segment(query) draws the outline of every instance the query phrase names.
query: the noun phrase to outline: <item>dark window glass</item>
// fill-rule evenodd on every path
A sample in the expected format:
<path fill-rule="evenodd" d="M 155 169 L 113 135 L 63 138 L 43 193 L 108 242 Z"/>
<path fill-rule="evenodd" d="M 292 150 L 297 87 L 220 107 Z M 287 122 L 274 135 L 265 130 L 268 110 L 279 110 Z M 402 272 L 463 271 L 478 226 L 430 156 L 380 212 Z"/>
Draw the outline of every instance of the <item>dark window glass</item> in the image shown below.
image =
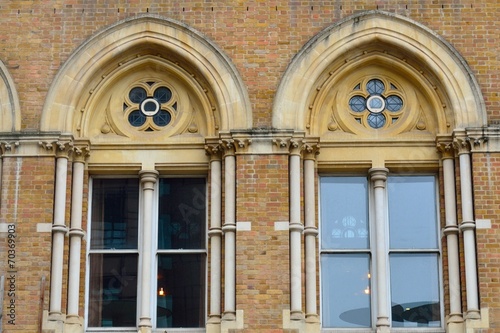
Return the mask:
<path fill-rule="evenodd" d="M 137 294 L 137 268 L 138 258 L 137 254 L 106 254 L 92 253 L 90 256 L 90 272 L 88 325 L 91 327 L 136 327 Z"/>
<path fill-rule="evenodd" d="M 91 249 L 137 249 L 138 237 L 138 204 L 139 200 L 138 195 L 139 184 L 137 179 L 93 179 L 91 230 Z"/>
<path fill-rule="evenodd" d="M 130 113 L 128 117 L 129 123 L 133 126 L 138 127 L 143 125 L 146 121 L 146 117 L 142 112 L 138 111 L 134 111 Z"/>
<path fill-rule="evenodd" d="M 164 110 L 160 110 L 160 112 L 159 112 L 153 116 L 153 120 L 156 125 L 159 126 L 165 126 L 169 124 L 171 120 L 171 116 L 169 112 Z"/>
<path fill-rule="evenodd" d="M 147 97 L 147 93 L 145 89 L 141 87 L 135 87 L 134 89 L 133 87 L 129 93 L 129 99 L 134 103 L 140 103 Z"/>
<path fill-rule="evenodd" d="M 166 87 L 159 87 L 154 91 L 154 95 L 153 95 L 156 100 L 161 103 L 166 103 L 171 99 L 172 95 L 172 94 L 171 90 Z"/>
<path fill-rule="evenodd" d="M 205 267 L 206 254 L 158 254 L 158 290 L 162 290 L 162 294 L 158 293 L 157 300 L 157 327 L 171 327 L 175 328 L 184 327 L 203 327 L 205 319 L 204 307 L 205 301 Z"/>
<path fill-rule="evenodd" d="M 158 249 L 205 249 L 206 219 L 206 207 L 205 178 L 161 178 L 159 189 L 160 193 L 159 202 L 158 233 Z"/>

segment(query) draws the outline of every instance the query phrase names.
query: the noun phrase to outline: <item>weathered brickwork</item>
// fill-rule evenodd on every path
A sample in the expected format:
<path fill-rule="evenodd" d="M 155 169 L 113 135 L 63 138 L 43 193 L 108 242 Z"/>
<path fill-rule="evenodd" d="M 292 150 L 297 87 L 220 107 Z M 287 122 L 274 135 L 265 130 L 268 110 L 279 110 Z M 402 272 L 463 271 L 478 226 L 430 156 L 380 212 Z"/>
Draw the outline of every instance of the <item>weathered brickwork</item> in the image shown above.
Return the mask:
<path fill-rule="evenodd" d="M 497 332 L 500 328 L 500 245 L 500 222 L 499 218 L 500 212 L 500 154 L 475 154 L 473 162 L 475 166 L 474 181 L 474 189 L 476 218 L 484 221 L 492 226 L 484 228 L 479 227 L 477 231 L 478 263 L 479 283 L 482 306 L 490 307 L 491 328 L 490 332 Z"/>
<path fill-rule="evenodd" d="M 0 58 L 11 76 L 19 99 L 21 119 L 21 133 L 32 135 L 40 131 L 42 110 L 52 84 L 66 61 L 95 34 L 123 20 L 148 14 L 175 20 L 202 33 L 223 51 L 240 75 L 250 101 L 253 129 L 271 129 L 273 125 L 272 111 L 278 87 L 288 66 L 304 45 L 324 29 L 356 13 L 378 10 L 406 17 L 430 29 L 443 38 L 462 56 L 477 80 L 486 110 L 486 124 L 496 127 L 500 125 L 500 1 L 447 0 L 407 1 L 386 0 L 316 1 L 255 0 L 249 1 L 171 1 L 115 0 L 109 1 L 53 0 L 49 1 L 1 1 Z M 274 154 L 249 153 L 243 150 L 236 154 L 236 299 L 236 309 L 244 312 L 243 328 L 231 328 L 228 332 L 300 332 L 293 329 L 283 328 L 283 310 L 290 310 L 291 301 L 290 280 L 290 237 L 286 225 L 289 221 L 289 154 L 281 152 Z M 1 186 L 0 221 L 4 229 L 0 230 L 0 275 L 4 276 L 2 332 L 37 332 L 42 324 L 42 312 L 49 309 L 49 299 L 56 163 L 55 156 L 16 155 L 16 149 L 1 157 Z M 500 332 L 500 152 L 472 153 L 472 173 L 474 216 L 480 226 L 476 231 L 479 296 L 480 307 L 489 311 L 487 328 L 477 328 L 478 332 Z M 87 223 L 90 172 L 85 170 L 82 227 L 85 234 L 82 240 L 80 281 L 79 316 L 85 315 Z M 446 315 L 450 308 L 446 236 L 442 236 L 442 272 L 444 308 Z M 69 237 L 65 234 L 63 259 L 62 312 L 66 314 L 67 300 Z M 464 244 L 459 242 L 462 310 L 467 311 L 467 299 Z M 65 220 L 66 226 L 70 224 L 72 201 L 72 158 L 68 162 Z M 457 212 L 457 223 L 462 221 L 459 157 L 455 161 Z M 440 197 L 441 228 L 445 227 L 444 196 Z M 440 171 L 439 193 L 444 193 L 442 169 L 433 168 L 431 172 Z M 121 173 L 108 166 L 99 165 L 106 174 Z M 305 303 L 305 288 L 302 286 L 301 303 Z M 136 168 L 126 169 L 126 174 L 136 174 Z M 320 296 L 318 292 L 316 299 L 319 311 Z M 315 172 L 316 192 L 318 176 Z M 207 291 L 207 305 L 211 300 Z"/>
<path fill-rule="evenodd" d="M 292 58 L 305 43 L 321 30 L 343 18 L 361 11 L 378 9 L 406 16 L 431 28 L 453 45 L 465 58 L 478 78 L 492 121 L 500 121 L 498 42 L 499 24 L 497 18 L 500 4 L 496 1 L 457 1 L 435 1 L 419 2 L 381 1 L 376 3 L 369 1 L 251 1 L 247 2 L 197 1 L 185 1 L 175 4 L 170 1 L 158 1 L 153 4 L 140 1 L 112 1 L 100 2 L 66 1 L 36 2 L 14 1 L 2 3 L 0 10 L 4 27 L 1 37 L 0 57 L 11 70 L 20 94 L 21 106 L 25 113 L 22 127 L 28 129 L 37 129 L 38 119 L 46 93 L 60 66 L 77 47 L 97 31 L 122 19 L 146 13 L 156 14 L 183 22 L 205 34 L 224 50 L 235 64 L 247 85 L 254 112 L 254 127 L 268 127 L 270 123 L 270 110 L 281 75 Z"/>
<path fill-rule="evenodd" d="M 288 253 L 289 249 L 288 230 L 276 230 L 275 222 L 288 222 L 288 180 L 287 155 L 270 156 L 268 155 L 256 157 L 243 155 L 238 157 L 237 182 L 238 199 L 237 204 L 237 221 L 242 222 L 251 221 L 251 230 L 237 232 L 237 264 L 236 273 L 237 307 L 245 310 L 245 332 L 260 332 L 264 330 L 270 332 L 281 326 L 282 310 L 288 308 L 290 303 L 288 282 L 289 278 L 289 266 Z"/>
<path fill-rule="evenodd" d="M 41 297 L 42 279 L 45 279 L 45 289 L 50 283 L 51 232 L 38 232 L 37 227 L 48 224 L 50 228 L 52 221 L 54 186 L 53 180 L 54 174 L 54 159 L 49 157 L 41 158 L 11 158 L 7 157 L 2 160 L 2 208 L 1 216 L 2 222 L 8 223 L 9 229 L 8 234 L 14 237 L 5 236 L 0 244 L 2 274 L 6 278 L 3 308 L 3 332 L 24 331 L 36 331 L 40 321 L 40 301 L 42 300 L 45 307 L 48 303 L 48 299 Z"/>

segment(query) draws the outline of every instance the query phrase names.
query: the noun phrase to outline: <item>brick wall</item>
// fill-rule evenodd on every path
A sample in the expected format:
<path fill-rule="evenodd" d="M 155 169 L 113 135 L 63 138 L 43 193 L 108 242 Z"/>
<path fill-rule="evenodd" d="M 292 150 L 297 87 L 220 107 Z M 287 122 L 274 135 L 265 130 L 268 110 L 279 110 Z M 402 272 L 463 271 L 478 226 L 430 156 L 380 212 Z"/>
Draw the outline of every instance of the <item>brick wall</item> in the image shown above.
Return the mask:
<path fill-rule="evenodd" d="M 477 239 L 478 264 L 480 301 L 481 307 L 489 307 L 490 311 L 490 326 L 492 329 L 486 332 L 498 332 L 500 328 L 500 218 L 500 154 L 474 154 L 473 163 L 475 172 L 473 180 L 474 184 L 474 195 L 476 219 L 478 226 L 476 235 Z M 480 219 L 491 222 L 491 227 L 481 228 Z"/>
<path fill-rule="evenodd" d="M 289 281 L 289 235 L 288 230 L 275 230 L 275 222 L 288 222 L 288 155 L 263 155 L 259 156 L 247 155 L 239 155 L 237 161 L 237 222 L 251 222 L 251 231 L 237 231 L 236 266 L 236 308 L 244 310 L 245 324 L 245 332 L 269 332 L 282 326 L 282 309 L 289 309 L 290 304 Z"/>
<path fill-rule="evenodd" d="M 341 19 L 360 11 L 378 9 L 406 16 L 434 30 L 452 44 L 464 57 L 478 78 L 490 116 L 490 121 L 500 122 L 500 110 L 499 83 L 500 65 L 498 60 L 499 24 L 497 17 L 500 6 L 499 1 L 453 1 L 449 0 L 417 2 L 385 1 L 231 1 L 185 1 L 181 3 L 170 1 L 145 2 L 141 1 L 72 1 L 40 2 L 18 1 L 3 2 L 0 6 L 3 27 L 0 36 L 1 43 L 0 58 L 10 70 L 19 92 L 23 114 L 22 128 L 34 129 L 38 127 L 40 113 L 46 93 L 60 66 L 77 47 L 96 32 L 122 19 L 146 13 L 157 14 L 183 22 L 205 34 L 223 49 L 239 70 L 248 89 L 254 112 L 254 127 L 270 127 L 270 112 L 275 91 L 281 76 L 291 59 L 305 43 L 321 30 Z"/>

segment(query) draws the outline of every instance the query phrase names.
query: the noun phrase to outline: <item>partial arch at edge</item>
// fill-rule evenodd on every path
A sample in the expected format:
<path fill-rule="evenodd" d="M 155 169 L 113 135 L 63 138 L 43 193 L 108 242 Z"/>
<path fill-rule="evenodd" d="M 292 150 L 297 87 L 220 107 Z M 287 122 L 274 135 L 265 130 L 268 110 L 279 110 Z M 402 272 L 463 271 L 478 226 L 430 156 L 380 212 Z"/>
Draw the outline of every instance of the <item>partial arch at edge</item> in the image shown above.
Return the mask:
<path fill-rule="evenodd" d="M 21 130 L 21 119 L 19 98 L 13 81 L 6 66 L 0 60 L 0 132 L 16 132 Z"/>

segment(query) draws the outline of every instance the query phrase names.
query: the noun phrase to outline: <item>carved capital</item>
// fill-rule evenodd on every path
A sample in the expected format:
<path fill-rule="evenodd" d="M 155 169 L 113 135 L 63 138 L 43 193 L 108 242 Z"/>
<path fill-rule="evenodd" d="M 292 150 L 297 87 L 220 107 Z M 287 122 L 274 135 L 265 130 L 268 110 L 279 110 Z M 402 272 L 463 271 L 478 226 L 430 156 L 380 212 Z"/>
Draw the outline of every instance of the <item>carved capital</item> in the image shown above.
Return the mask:
<path fill-rule="evenodd" d="M 462 154 L 469 154 L 471 150 L 470 138 L 468 137 L 455 137 L 453 142 L 453 146 L 457 151 L 459 155 Z"/>
<path fill-rule="evenodd" d="M 303 141 L 302 147 L 303 157 L 304 159 L 315 160 L 317 155 L 319 154 L 320 147 L 319 143 L 315 142 L 309 142 Z"/>
<path fill-rule="evenodd" d="M 442 159 L 449 159 L 454 158 L 454 154 L 455 152 L 453 142 L 449 141 L 451 142 L 437 142 L 436 145 L 437 150 L 441 155 Z"/>
<path fill-rule="evenodd" d="M 56 157 L 69 158 L 70 154 L 72 153 L 73 149 L 74 146 L 72 141 L 67 141 L 58 140 L 54 141 L 39 141 L 39 146 L 48 151 L 53 151 L 56 156 Z"/>
<path fill-rule="evenodd" d="M 236 150 L 235 143 L 236 142 L 232 139 L 229 138 L 225 139 L 221 139 L 219 142 L 221 148 L 223 152 L 224 156 L 230 155 L 234 155 Z"/>
<path fill-rule="evenodd" d="M 12 151 L 19 146 L 19 141 L 5 142 L 7 141 L 1 141 L 0 144 L 0 157 L 4 155 L 7 151 Z"/>
<path fill-rule="evenodd" d="M 90 147 L 87 145 L 79 145 L 73 147 L 73 161 L 78 162 L 85 162 L 86 158 L 90 155 Z"/>
<path fill-rule="evenodd" d="M 222 154 L 224 150 L 222 146 L 219 142 L 215 143 L 209 143 L 205 144 L 204 148 L 207 156 L 209 156 L 211 161 L 221 160 Z"/>

